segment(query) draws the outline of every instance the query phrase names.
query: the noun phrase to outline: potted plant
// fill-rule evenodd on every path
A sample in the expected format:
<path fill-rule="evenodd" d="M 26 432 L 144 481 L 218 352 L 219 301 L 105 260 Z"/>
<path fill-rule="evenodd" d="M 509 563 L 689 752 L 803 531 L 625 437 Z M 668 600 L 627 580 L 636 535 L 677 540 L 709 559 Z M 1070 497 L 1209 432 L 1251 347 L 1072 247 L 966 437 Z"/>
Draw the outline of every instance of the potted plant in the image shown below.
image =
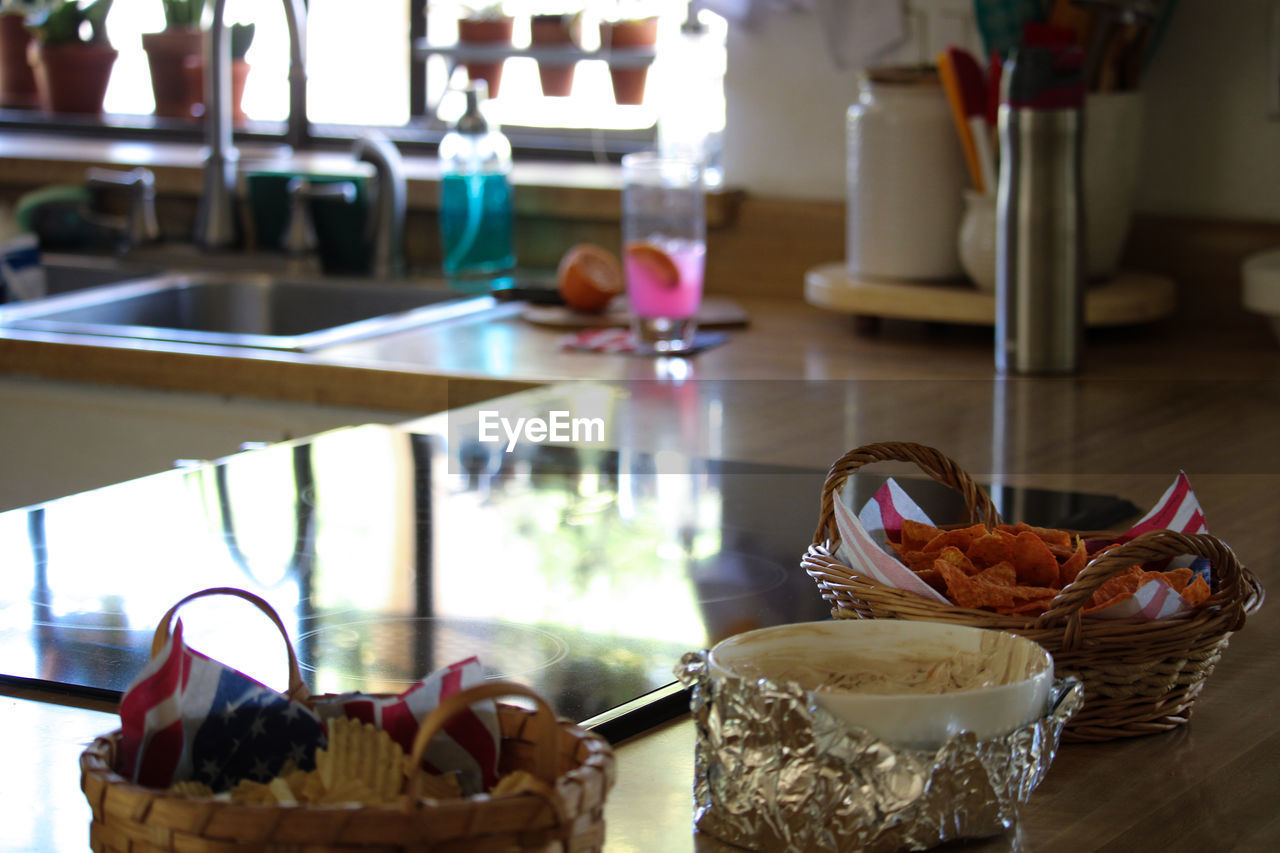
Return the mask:
<path fill-rule="evenodd" d="M 546 12 L 530 15 L 531 45 L 535 48 L 547 48 L 559 51 L 563 50 L 566 55 L 563 59 L 552 56 L 539 56 L 537 60 L 540 83 L 544 96 L 567 96 L 571 92 L 575 71 L 577 56 L 572 53 L 578 46 L 580 39 L 580 15 L 568 12 Z"/>
<path fill-rule="evenodd" d="M 458 43 L 461 48 L 468 45 L 499 46 L 510 46 L 515 19 L 506 13 L 501 2 L 488 2 L 481 5 L 469 6 L 467 12 L 458 22 Z M 489 97 L 497 97 L 505 56 L 495 60 L 491 59 L 464 60 L 463 63 L 471 80 L 486 80 Z"/>
<path fill-rule="evenodd" d="M 184 69 L 189 58 L 202 56 L 205 37 L 201 22 L 206 0 L 161 0 L 166 25 L 162 31 L 142 33 L 142 45 L 147 56 L 155 101 L 156 116 L 188 118 L 192 115 L 192 102 Z"/>
<path fill-rule="evenodd" d="M 255 23 L 232 23 L 229 28 L 232 82 L 232 119 L 234 124 L 242 124 L 247 118 L 242 108 L 243 95 L 250 67 L 246 56 L 254 38 L 255 32 Z M 201 116 L 204 111 L 204 57 L 202 53 L 188 58 L 184 69 L 188 94 L 191 103 L 190 115 Z"/>
<path fill-rule="evenodd" d="M 648 67 L 652 60 L 652 49 L 656 43 L 658 18 L 642 0 L 634 3 L 618 2 L 614 14 L 600 21 L 600 44 L 607 58 L 615 100 L 618 104 L 635 105 L 643 102 Z"/>
<path fill-rule="evenodd" d="M 15 0 L 4 0 L 0 5 L 0 107 L 17 108 L 33 108 L 39 105 L 33 71 L 27 58 L 31 36 L 27 26 L 27 18 L 45 4 Z"/>
<path fill-rule="evenodd" d="M 104 22 L 114 0 L 95 0 L 82 8 L 76 0 L 61 0 L 28 19 L 33 37 L 28 56 L 33 70 L 40 103 L 47 112 L 87 113 L 100 114 L 111 72 L 118 52 L 109 44 Z"/>

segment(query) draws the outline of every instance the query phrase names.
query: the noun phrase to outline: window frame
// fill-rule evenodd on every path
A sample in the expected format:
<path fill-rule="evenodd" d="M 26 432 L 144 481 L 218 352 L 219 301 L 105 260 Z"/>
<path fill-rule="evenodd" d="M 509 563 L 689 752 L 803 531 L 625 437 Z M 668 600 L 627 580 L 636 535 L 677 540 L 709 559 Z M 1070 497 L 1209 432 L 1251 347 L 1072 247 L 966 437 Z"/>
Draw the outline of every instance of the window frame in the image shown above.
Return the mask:
<path fill-rule="evenodd" d="M 409 60 L 409 121 L 403 125 L 383 126 L 308 122 L 309 135 L 301 150 L 341 150 L 367 130 L 384 132 L 405 154 L 432 155 L 448 128 L 432 116 L 428 103 L 427 58 L 419 46 L 427 40 L 427 0 L 409 0 L 408 56 Z M 79 138 L 127 141 L 201 143 L 205 139 L 204 121 L 165 118 L 152 115 L 107 113 L 100 116 L 48 115 L 37 109 L 0 108 L 0 132 L 39 134 L 55 132 Z M 656 125 L 638 131 L 542 128 L 506 125 L 501 128 L 511 141 L 515 155 L 548 160 L 617 162 L 624 154 L 651 147 L 657 139 Z M 250 121 L 233 129 L 233 139 L 237 143 L 286 143 L 287 124 L 283 121 Z"/>

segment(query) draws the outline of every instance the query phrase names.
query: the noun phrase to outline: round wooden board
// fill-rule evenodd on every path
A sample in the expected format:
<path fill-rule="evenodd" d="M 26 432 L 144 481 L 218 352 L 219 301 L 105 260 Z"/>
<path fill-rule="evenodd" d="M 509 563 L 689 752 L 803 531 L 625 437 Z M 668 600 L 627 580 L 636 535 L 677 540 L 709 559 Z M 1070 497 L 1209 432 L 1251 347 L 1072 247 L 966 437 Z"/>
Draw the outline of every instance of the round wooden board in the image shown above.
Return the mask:
<path fill-rule="evenodd" d="M 860 280 L 850 276 L 843 263 L 815 267 L 805 274 L 805 298 L 808 303 L 825 309 L 862 316 L 974 325 L 994 325 L 995 293 L 980 291 L 966 280 L 936 283 L 878 280 Z M 1087 326 L 1111 326 L 1151 322 L 1169 315 L 1177 304 L 1174 283 L 1168 276 L 1122 270 L 1113 279 L 1088 285 L 1085 297 L 1085 320 Z"/>
<path fill-rule="evenodd" d="M 520 317 L 534 324 L 564 328 L 599 328 L 630 325 L 631 317 L 625 298 L 618 298 L 613 301 L 605 312 L 598 314 L 587 314 L 575 311 L 566 306 L 527 304 L 521 310 Z M 700 327 L 730 327 L 747 325 L 749 319 L 745 309 L 736 301 L 722 297 L 707 296 L 694 318 Z"/>

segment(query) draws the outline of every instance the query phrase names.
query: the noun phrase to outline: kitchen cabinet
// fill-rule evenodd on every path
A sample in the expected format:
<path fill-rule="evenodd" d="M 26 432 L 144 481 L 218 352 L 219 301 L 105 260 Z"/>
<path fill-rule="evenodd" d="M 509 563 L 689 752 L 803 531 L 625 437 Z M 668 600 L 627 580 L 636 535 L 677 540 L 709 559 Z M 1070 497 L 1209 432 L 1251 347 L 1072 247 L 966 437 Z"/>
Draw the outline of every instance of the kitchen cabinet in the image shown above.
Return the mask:
<path fill-rule="evenodd" d="M 32 504 L 169 469 L 185 459 L 215 459 L 234 453 L 247 443 L 273 443 L 355 424 L 400 422 L 419 414 L 201 393 L 165 391 L 96 384 L 5 377 L 0 384 L 0 511 Z"/>

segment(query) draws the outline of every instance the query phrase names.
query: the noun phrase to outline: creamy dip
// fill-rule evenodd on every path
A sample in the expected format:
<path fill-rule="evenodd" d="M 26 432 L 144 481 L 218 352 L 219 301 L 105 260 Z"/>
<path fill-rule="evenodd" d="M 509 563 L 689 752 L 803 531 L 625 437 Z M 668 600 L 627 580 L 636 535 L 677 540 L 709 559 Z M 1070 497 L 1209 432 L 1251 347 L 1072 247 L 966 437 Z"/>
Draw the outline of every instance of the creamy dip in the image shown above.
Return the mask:
<path fill-rule="evenodd" d="M 941 657 L 903 654 L 885 660 L 846 654 L 805 651 L 792 653 L 772 652 L 766 658 L 739 662 L 732 667 L 740 675 L 751 679 L 764 678 L 773 681 L 790 681 L 807 690 L 842 691 L 884 695 L 904 693 L 943 693 L 1009 684 L 1011 673 L 1003 657 L 964 651 L 953 652 Z"/>

